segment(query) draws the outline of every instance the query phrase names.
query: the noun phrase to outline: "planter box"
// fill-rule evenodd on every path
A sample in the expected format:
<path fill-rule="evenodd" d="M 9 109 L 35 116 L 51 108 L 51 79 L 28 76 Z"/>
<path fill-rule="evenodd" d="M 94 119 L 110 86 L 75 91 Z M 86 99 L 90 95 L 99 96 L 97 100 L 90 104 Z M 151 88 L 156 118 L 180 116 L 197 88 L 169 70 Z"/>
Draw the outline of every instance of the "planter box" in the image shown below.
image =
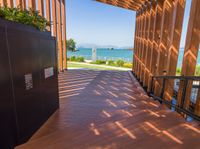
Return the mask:
<path fill-rule="evenodd" d="M 28 140 L 33 134 L 52 114 L 59 107 L 58 90 L 57 61 L 56 50 L 56 43 L 54 38 L 52 38 L 49 32 L 41 32 L 34 28 L 29 26 L 0 19 L 0 116 L 1 120 L 0 127 L 0 148 L 12 148 Z"/>

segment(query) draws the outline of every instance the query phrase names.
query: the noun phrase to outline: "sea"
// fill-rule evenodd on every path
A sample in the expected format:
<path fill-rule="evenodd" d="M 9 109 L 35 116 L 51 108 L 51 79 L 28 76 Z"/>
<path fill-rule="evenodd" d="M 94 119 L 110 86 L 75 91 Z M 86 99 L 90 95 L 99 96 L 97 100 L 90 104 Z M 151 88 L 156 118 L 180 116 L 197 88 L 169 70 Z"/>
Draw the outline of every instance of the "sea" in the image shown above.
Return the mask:
<path fill-rule="evenodd" d="M 101 48 L 97 48 L 97 59 L 100 60 L 119 60 L 119 59 L 123 60 L 127 62 L 132 62 L 133 58 L 133 50 L 127 49 L 119 49 Z M 69 51 L 67 52 L 67 56 L 68 58 L 74 56 L 79 56 L 83 57 L 87 60 L 91 60 L 92 58 L 92 48 L 78 48 L 76 52 Z M 181 67 L 182 65 L 184 50 L 182 47 L 179 51 L 179 55 L 177 67 Z M 198 56 L 197 63 L 199 66 L 200 64 L 200 56 Z"/>

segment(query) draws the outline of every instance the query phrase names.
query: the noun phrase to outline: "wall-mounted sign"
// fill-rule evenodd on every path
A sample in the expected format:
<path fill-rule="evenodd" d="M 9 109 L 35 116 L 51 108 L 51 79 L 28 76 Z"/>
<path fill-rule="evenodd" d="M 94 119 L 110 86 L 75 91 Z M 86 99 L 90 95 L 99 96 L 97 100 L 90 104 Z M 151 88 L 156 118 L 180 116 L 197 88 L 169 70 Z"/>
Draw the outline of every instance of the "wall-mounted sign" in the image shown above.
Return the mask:
<path fill-rule="evenodd" d="M 26 74 L 25 77 L 25 82 L 26 90 L 29 90 L 33 88 L 33 83 L 32 74 Z"/>
<path fill-rule="evenodd" d="M 54 75 L 54 71 L 53 67 L 51 67 L 44 69 L 45 80 L 46 79 Z"/>

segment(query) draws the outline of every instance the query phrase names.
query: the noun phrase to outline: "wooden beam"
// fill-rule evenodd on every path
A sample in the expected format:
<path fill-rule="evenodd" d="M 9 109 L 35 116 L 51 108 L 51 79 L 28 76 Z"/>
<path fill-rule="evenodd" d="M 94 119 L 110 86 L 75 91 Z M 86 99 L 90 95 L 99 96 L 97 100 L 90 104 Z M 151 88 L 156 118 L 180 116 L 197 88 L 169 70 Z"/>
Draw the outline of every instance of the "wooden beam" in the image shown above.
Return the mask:
<path fill-rule="evenodd" d="M 143 26 L 142 30 L 141 43 L 142 41 L 141 48 L 141 59 L 140 57 L 141 62 L 141 66 L 140 77 L 139 76 L 140 80 L 141 81 L 143 82 L 144 72 L 144 68 L 145 70 L 144 65 L 144 57 L 145 53 L 144 55 L 145 51 L 145 36 L 147 25 L 147 17 L 148 13 L 147 15 L 147 10 L 145 7 L 143 17 Z"/>
<path fill-rule="evenodd" d="M 51 22 L 51 13 L 50 4 L 50 0 L 46 0 L 46 18 L 48 22 Z M 49 31 L 51 31 L 51 26 L 46 29 Z"/>
<path fill-rule="evenodd" d="M 22 9 L 25 10 L 26 10 L 26 0 L 22 0 Z"/>
<path fill-rule="evenodd" d="M 16 0 L 16 7 L 20 8 L 21 10 L 22 8 L 22 0 Z"/>
<path fill-rule="evenodd" d="M 7 0 L 7 4 L 9 8 L 13 8 L 14 6 L 13 0 Z"/>
<path fill-rule="evenodd" d="M 160 36 L 161 26 L 162 18 L 163 8 L 164 0 L 160 0 L 162 1 L 158 1 L 156 5 L 156 13 L 154 22 L 153 31 L 153 40 L 152 38 L 153 45 L 151 51 L 150 66 L 150 70 L 151 74 L 150 78 L 156 75 L 157 64 L 158 50 L 160 42 Z M 148 90 L 150 90 L 151 82 L 151 78 L 149 81 Z"/>
<path fill-rule="evenodd" d="M 66 69 L 67 69 L 67 55 L 66 57 L 67 53 L 66 47 L 67 49 L 66 44 L 66 13 L 65 0 L 62 0 L 62 27 L 63 35 L 62 33 L 63 37 L 62 40 L 63 38 L 63 68 Z"/>
<path fill-rule="evenodd" d="M 135 25 L 135 29 L 134 44 L 134 48 L 133 53 L 134 51 L 133 58 L 133 65 L 132 70 L 135 74 L 136 73 L 137 63 L 137 57 L 136 59 L 137 53 L 137 41 L 138 27 L 138 12 L 136 12 L 136 18 Z"/>
<path fill-rule="evenodd" d="M 63 69 L 63 48 L 62 44 L 63 46 L 62 41 L 62 31 L 61 16 L 61 2 L 60 0 L 56 0 L 57 10 L 57 17 L 58 23 L 57 34 L 58 50 L 58 55 L 59 67 L 59 71 L 62 71 Z"/>
<path fill-rule="evenodd" d="M 57 37 L 57 21 L 56 8 L 57 7 L 56 4 L 56 0 L 52 0 L 52 16 L 53 30 L 53 36 L 55 37 Z M 57 39 L 58 38 L 56 38 L 56 39 Z"/>
<path fill-rule="evenodd" d="M 29 9 L 36 10 L 36 1 L 35 0 L 30 0 L 28 2 Z M 18 2 L 19 0 L 17 0 Z M 21 1 L 21 0 L 20 1 Z"/>
<path fill-rule="evenodd" d="M 147 82 L 149 70 L 148 66 L 147 61 L 148 60 L 150 56 L 148 54 L 149 50 L 150 52 L 149 47 L 149 41 L 150 31 L 152 23 L 151 23 L 152 21 L 151 20 L 152 10 L 151 12 L 152 7 L 151 9 L 151 4 L 147 4 L 147 18 L 146 27 L 145 40 L 144 59 L 144 73 L 143 82 L 143 86 L 146 87 L 148 86 L 148 80 Z"/>
<path fill-rule="evenodd" d="M 200 5 L 200 1 L 198 0 L 192 0 L 192 3 L 191 8 L 189 21 L 187 35 L 186 39 L 186 43 L 184 52 L 184 56 L 183 60 L 182 69 L 181 75 L 186 76 L 194 76 L 196 67 L 198 52 L 200 40 L 199 34 L 200 26 L 200 11 L 199 7 Z M 178 103 L 181 107 L 183 105 L 185 109 L 189 109 L 190 103 L 190 98 L 192 86 L 193 81 L 192 83 L 191 81 L 188 83 L 185 97 L 184 96 L 185 102 L 183 103 L 181 103 L 182 98 L 182 94 L 184 85 L 184 83 L 182 80 L 180 83 L 178 94 Z M 200 103 L 199 95 L 198 98 L 196 102 L 195 112 L 198 114 L 200 113 L 199 111 Z"/>
<path fill-rule="evenodd" d="M 184 12 L 185 8 L 185 0 L 175 0 L 173 3 L 173 20 L 170 26 L 171 26 L 171 31 L 169 39 L 169 44 L 167 48 L 168 53 L 167 62 L 167 66 L 166 71 L 167 75 L 171 76 L 175 76 L 176 74 L 176 69 L 178 61 L 178 57 L 180 45 L 181 36 L 183 21 Z M 166 83 L 166 88 L 164 96 L 165 99 L 170 100 L 172 99 L 174 87 L 174 80 L 167 80 Z"/>
<path fill-rule="evenodd" d="M 170 27 L 172 20 L 172 14 L 173 9 L 172 4 L 172 0 L 165 0 L 164 2 L 162 18 L 161 28 L 160 35 L 160 40 L 158 53 L 157 60 L 157 64 L 156 75 L 158 76 L 162 75 L 166 75 L 166 64 L 168 51 L 167 50 L 168 43 L 171 26 Z M 159 80 L 157 80 L 155 86 L 155 94 L 158 96 L 160 96 L 161 92 L 161 89 L 163 84 L 161 79 Z"/>
<path fill-rule="evenodd" d="M 43 16 L 44 16 L 44 0 L 38 0 L 38 10 L 40 15 Z"/>
<path fill-rule="evenodd" d="M 142 77 L 141 76 L 142 71 L 141 73 L 142 70 L 142 63 L 141 59 L 142 55 L 142 46 L 143 46 L 142 42 L 142 38 L 144 25 L 144 14 L 143 10 L 141 10 L 140 23 L 139 39 L 138 56 L 139 65 L 138 74 L 138 78 Z"/>

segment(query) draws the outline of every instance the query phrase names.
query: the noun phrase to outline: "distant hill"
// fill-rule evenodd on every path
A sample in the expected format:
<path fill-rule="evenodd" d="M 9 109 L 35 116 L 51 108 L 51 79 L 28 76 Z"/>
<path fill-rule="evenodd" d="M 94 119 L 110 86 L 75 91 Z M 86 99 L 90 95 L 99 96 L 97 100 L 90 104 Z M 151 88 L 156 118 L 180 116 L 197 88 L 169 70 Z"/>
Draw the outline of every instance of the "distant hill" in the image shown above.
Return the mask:
<path fill-rule="evenodd" d="M 83 44 L 79 44 L 78 43 L 77 48 L 94 48 L 92 47 L 99 48 L 109 48 L 112 49 L 110 48 L 119 49 L 133 49 L 133 47 L 125 46 L 126 47 L 121 47 L 113 45 L 99 45 L 87 43 Z"/>

